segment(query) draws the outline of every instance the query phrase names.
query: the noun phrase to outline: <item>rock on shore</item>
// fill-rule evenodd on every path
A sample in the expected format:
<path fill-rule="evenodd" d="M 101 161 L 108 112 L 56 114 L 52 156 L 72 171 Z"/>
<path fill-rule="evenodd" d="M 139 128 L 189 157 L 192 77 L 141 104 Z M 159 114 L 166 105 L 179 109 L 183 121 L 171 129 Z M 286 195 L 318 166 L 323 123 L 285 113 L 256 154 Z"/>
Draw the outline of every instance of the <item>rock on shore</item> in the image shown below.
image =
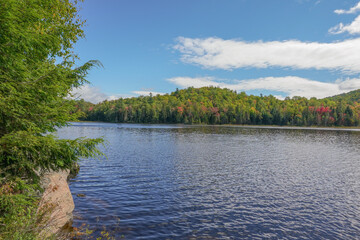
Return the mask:
<path fill-rule="evenodd" d="M 39 211 L 45 211 L 46 225 L 41 232 L 40 235 L 46 237 L 56 234 L 60 233 L 63 228 L 71 224 L 73 216 L 72 213 L 75 207 L 71 193 L 68 184 L 67 180 L 70 172 L 69 170 L 64 170 L 60 171 L 47 171 L 41 174 L 41 186 L 44 190 L 39 207 Z"/>

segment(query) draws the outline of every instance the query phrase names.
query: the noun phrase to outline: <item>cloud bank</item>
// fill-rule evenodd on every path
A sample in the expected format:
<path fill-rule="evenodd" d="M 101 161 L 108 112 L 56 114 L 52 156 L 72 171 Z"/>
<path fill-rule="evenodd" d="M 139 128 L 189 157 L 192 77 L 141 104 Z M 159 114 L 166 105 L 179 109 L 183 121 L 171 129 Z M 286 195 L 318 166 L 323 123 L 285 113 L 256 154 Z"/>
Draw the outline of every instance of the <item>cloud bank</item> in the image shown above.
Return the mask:
<path fill-rule="evenodd" d="M 164 95 L 165 93 L 158 92 L 148 91 L 135 91 L 131 92 L 134 94 L 124 94 L 108 95 L 101 91 L 102 90 L 98 87 L 94 87 L 87 84 L 77 88 L 73 89 L 72 93 L 70 93 L 74 96 L 70 98 L 75 99 L 84 99 L 84 100 L 95 104 L 106 100 L 111 101 L 111 100 L 115 100 L 121 98 L 125 98 L 136 97 L 137 95 L 141 95 L 145 96 L 150 95 L 150 92 L 151 92 L 153 96 L 160 95 Z"/>
<path fill-rule="evenodd" d="M 133 91 L 132 93 L 139 95 L 146 96 L 150 95 L 150 92 L 153 96 L 160 95 L 164 95 L 165 93 L 150 91 Z"/>
<path fill-rule="evenodd" d="M 168 81 L 182 87 L 194 87 L 196 88 L 208 86 L 214 86 L 238 91 L 261 90 L 269 90 L 283 92 L 291 97 L 296 96 L 300 96 L 309 98 L 313 97 L 322 98 L 335 95 L 353 90 L 360 89 L 360 79 L 348 79 L 343 81 L 339 80 L 334 83 L 327 83 L 316 81 L 294 76 L 287 76 L 285 77 L 269 77 L 254 79 L 235 81 L 231 84 L 217 81 L 212 77 L 193 78 L 189 77 L 177 77 L 168 79 Z"/>
<path fill-rule="evenodd" d="M 353 7 L 348 10 L 338 9 L 334 11 L 337 14 L 353 14 L 359 11 L 360 11 L 360 2 L 358 3 Z"/>
<path fill-rule="evenodd" d="M 329 29 L 329 33 L 334 34 L 339 34 L 347 32 L 350 34 L 354 35 L 356 34 L 360 34 L 360 14 L 353 22 L 347 25 L 342 24 L 344 23 L 339 23 L 339 24 Z"/>
<path fill-rule="evenodd" d="M 72 94 L 74 99 L 84 99 L 84 100 L 89 102 L 96 103 L 101 102 L 108 99 L 110 97 L 108 96 L 102 92 L 101 92 L 100 88 L 96 87 L 93 87 L 89 85 L 84 85 L 80 87 L 73 89 Z"/>
<path fill-rule="evenodd" d="M 102 92 L 100 88 L 98 87 L 94 87 L 87 84 L 77 88 L 73 89 L 71 93 L 73 97 L 71 98 L 76 99 L 83 99 L 86 101 L 93 103 L 98 103 L 106 100 L 110 101 L 111 100 L 115 100 L 121 97 L 125 98 L 126 97 L 132 97 L 132 95 L 124 94 L 126 95 L 119 95 L 121 94 L 113 95 L 108 95 Z"/>
<path fill-rule="evenodd" d="M 203 39 L 197 38 L 189 38 L 179 37 L 174 48 L 182 54 L 181 60 L 186 63 L 194 64 L 211 69 L 222 69 L 229 70 L 239 68 L 246 68 L 250 67 L 254 68 L 287 67 L 295 69 L 318 69 L 337 70 L 351 74 L 360 73 L 360 38 L 331 43 L 303 42 L 295 40 L 264 42 L 260 41 L 256 42 L 248 42 L 237 40 L 224 40 L 220 38 L 207 38 Z"/>
<path fill-rule="evenodd" d="M 334 34 L 339 34 L 347 32 L 352 35 L 359 34 L 360 34 L 360 14 L 352 23 L 345 25 L 344 23 L 340 23 L 337 25 L 329 29 L 329 33 Z M 359 11 L 360 11 L 360 3 L 359 1 L 356 5 L 348 10 L 338 9 L 334 11 L 335 13 L 340 14 L 353 14 Z"/>

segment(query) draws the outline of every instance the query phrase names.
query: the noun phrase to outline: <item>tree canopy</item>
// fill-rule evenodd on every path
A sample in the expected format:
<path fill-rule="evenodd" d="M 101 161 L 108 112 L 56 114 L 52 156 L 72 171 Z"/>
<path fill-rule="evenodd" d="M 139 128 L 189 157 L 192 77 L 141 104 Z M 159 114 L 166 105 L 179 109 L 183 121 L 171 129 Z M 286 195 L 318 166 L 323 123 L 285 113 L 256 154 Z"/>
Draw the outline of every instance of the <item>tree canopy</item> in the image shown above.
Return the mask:
<path fill-rule="evenodd" d="M 68 168 L 81 157 L 93 156 L 100 153 L 95 146 L 103 140 L 99 139 L 81 139 L 69 140 L 59 139 L 52 134 L 59 127 L 67 126 L 68 121 L 76 120 L 78 115 L 72 114 L 74 103 L 67 99 L 72 89 L 86 83 L 86 73 L 92 67 L 100 64 L 96 61 L 89 61 L 83 65 L 76 66 L 77 55 L 73 51 L 73 45 L 85 35 L 82 29 L 84 22 L 78 14 L 78 2 L 69 0 L 0 0 L 0 170 L 0 176 L 18 176 L 36 178 L 35 170 L 40 168 L 45 169 L 53 169 Z"/>
<path fill-rule="evenodd" d="M 121 99 L 94 104 L 79 101 L 75 104 L 79 112 L 83 112 L 87 115 L 81 120 L 114 122 L 127 123 L 174 123 L 197 124 L 240 124 L 263 125 L 285 125 L 308 126 L 359 126 L 360 122 L 360 103 L 357 96 L 359 90 L 333 98 L 318 99 L 314 98 L 309 99 L 302 97 L 287 98 L 281 101 L 273 96 L 258 96 L 248 95 L 244 92 L 238 93 L 232 90 L 213 87 L 193 88 L 191 87 L 183 90 L 177 90 L 170 94 Z"/>

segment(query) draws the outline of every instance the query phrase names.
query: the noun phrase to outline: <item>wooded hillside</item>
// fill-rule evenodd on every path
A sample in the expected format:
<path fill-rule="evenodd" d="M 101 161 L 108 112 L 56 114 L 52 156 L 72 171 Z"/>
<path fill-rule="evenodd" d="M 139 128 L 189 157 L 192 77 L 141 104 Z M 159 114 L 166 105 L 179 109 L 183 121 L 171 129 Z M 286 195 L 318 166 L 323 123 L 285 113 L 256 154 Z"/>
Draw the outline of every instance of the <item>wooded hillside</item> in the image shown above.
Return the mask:
<path fill-rule="evenodd" d="M 235 91 L 213 87 L 193 88 L 192 87 L 182 90 L 177 90 L 171 94 L 152 96 L 144 96 L 107 101 L 97 104 L 88 103 L 82 100 L 78 101 L 76 106 L 77 110 L 86 113 L 80 120 L 113 122 L 122 123 L 174 123 L 197 124 L 239 124 L 262 125 L 285 125 L 308 126 L 359 126 L 360 122 L 360 109 L 359 96 L 360 90 L 354 91 L 349 93 L 323 99 L 296 97 L 280 100 L 272 96 L 260 96 L 248 95 L 244 92 L 238 93 Z"/>

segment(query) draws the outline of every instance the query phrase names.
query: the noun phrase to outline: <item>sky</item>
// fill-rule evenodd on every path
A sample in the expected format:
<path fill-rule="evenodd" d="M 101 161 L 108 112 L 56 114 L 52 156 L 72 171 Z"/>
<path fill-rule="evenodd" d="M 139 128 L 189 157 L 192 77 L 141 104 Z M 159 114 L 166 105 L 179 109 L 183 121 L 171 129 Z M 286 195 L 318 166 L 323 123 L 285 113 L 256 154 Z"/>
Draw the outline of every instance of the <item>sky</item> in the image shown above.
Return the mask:
<path fill-rule="evenodd" d="M 84 29 L 86 38 L 79 40 L 75 47 L 75 52 L 80 56 L 79 65 L 89 60 L 100 60 L 104 67 L 91 70 L 87 78 L 91 83 L 73 91 L 76 97 L 95 103 L 106 100 L 152 94 L 163 94 L 189 87 L 217 86 L 256 95 L 273 95 L 280 99 L 296 96 L 321 98 L 355 90 L 360 88 L 360 0 L 354 0 L 166 0 L 85 0 L 80 6 L 80 16 L 87 21 Z"/>

